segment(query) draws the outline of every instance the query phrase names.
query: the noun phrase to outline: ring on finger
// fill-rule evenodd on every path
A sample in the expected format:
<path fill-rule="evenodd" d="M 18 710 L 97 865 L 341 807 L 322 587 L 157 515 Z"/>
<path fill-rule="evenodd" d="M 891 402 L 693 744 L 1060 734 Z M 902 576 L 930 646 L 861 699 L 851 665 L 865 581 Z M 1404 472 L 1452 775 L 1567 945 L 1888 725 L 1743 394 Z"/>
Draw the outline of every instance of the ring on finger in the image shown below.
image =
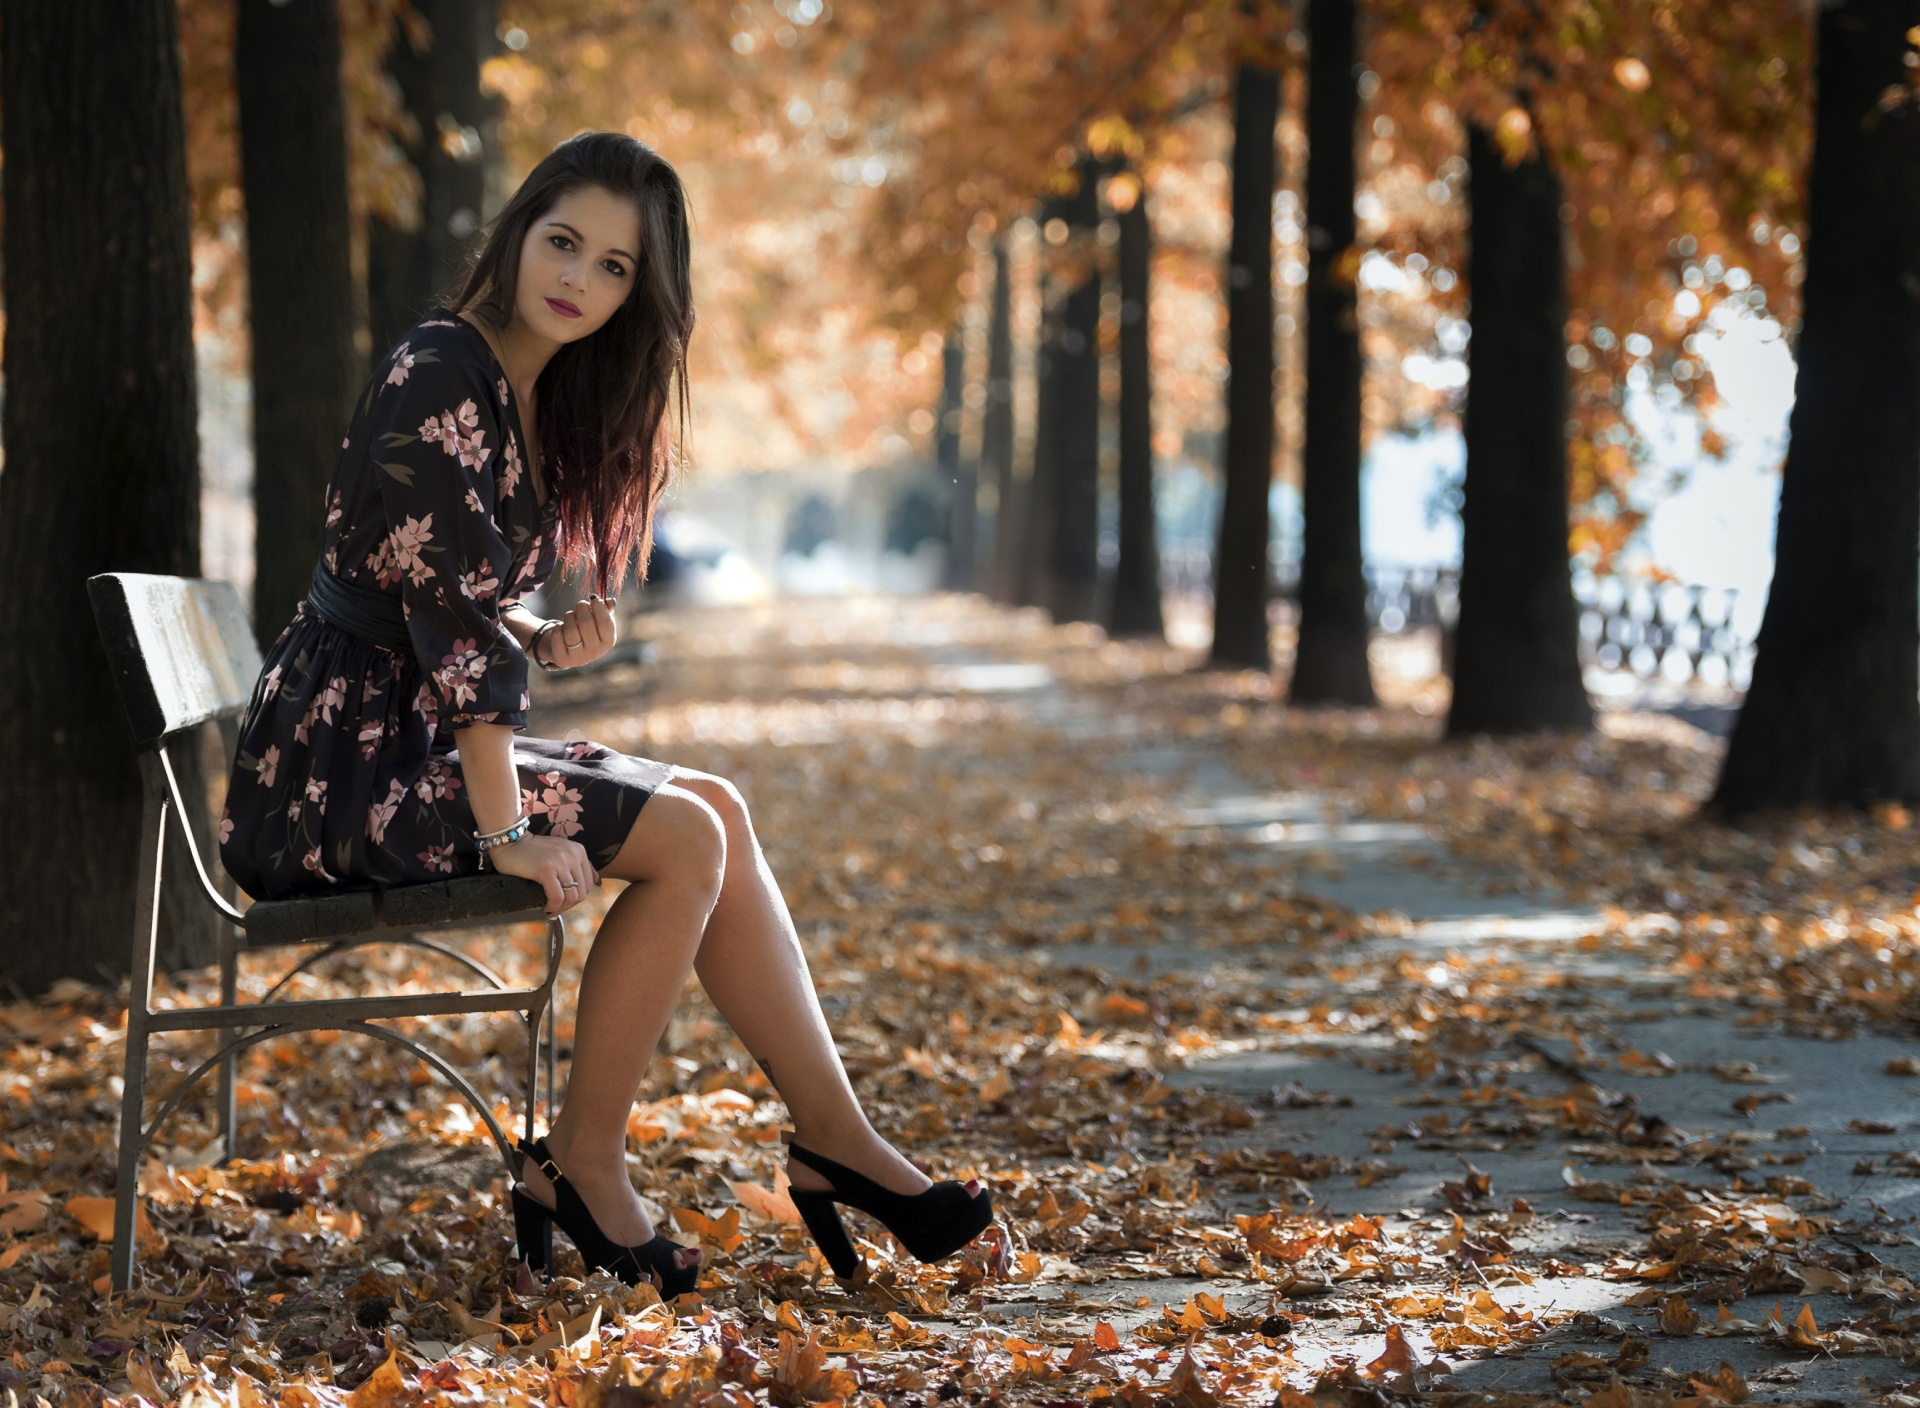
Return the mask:
<path fill-rule="evenodd" d="M 582 648 L 583 641 L 579 640 L 567 640 L 563 634 L 562 638 L 563 644 L 567 649 L 572 650 Z"/>

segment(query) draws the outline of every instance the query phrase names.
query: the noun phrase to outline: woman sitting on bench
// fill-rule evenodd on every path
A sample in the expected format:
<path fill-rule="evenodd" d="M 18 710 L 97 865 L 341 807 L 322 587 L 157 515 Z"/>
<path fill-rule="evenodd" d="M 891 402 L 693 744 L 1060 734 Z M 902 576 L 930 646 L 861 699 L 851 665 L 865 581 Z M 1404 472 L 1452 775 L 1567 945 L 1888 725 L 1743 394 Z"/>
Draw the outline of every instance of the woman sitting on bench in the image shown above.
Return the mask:
<path fill-rule="evenodd" d="M 325 547 L 307 598 L 268 655 L 246 715 L 220 840 L 225 867 L 257 899 L 324 893 L 336 886 L 408 885 L 492 868 L 541 883 L 552 914 L 577 905 L 605 875 L 628 883 L 602 921 L 583 972 L 566 1104 L 547 1135 L 527 1148 L 513 1197 L 521 1254 L 541 1268 L 555 1222 L 593 1265 L 673 1295 L 694 1289 L 699 1252 L 655 1235 L 626 1171 L 626 1127 L 644 1072 L 690 969 L 785 1099 L 795 1125 L 788 1166 L 793 1198 L 835 1272 L 846 1277 L 859 1265 L 834 1203 L 876 1215 L 915 1257 L 932 1261 L 962 1248 L 992 1222 L 988 1193 L 975 1183 L 932 1183 L 870 1126 L 838 1058 L 790 918 L 738 792 L 725 780 L 583 743 L 524 738 L 529 662 L 552 671 L 591 663 L 615 644 L 614 592 L 635 557 L 645 568 L 654 512 L 673 468 L 687 414 L 686 349 L 693 328 L 686 196 L 674 168 L 643 144 L 618 134 L 588 133 L 563 143 L 535 169 L 498 216 L 458 297 L 427 315 L 382 362 L 356 406 L 325 504 Z M 562 559 L 592 570 L 596 593 L 549 621 L 522 605 Z"/>

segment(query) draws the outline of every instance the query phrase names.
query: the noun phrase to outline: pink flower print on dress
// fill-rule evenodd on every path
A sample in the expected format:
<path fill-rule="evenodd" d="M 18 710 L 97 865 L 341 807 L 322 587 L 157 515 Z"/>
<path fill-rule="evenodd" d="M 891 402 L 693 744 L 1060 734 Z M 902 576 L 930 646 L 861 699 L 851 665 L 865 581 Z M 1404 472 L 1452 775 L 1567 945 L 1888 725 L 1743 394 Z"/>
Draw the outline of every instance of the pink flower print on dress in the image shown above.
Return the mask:
<path fill-rule="evenodd" d="M 343 511 L 340 490 L 333 490 L 324 526 L 331 529 L 339 522 L 343 515 Z"/>
<path fill-rule="evenodd" d="M 262 700 L 272 700 L 277 696 L 282 666 L 276 664 L 263 676 L 262 685 Z"/>
<path fill-rule="evenodd" d="M 473 488 L 469 487 L 465 492 L 464 501 L 471 512 L 484 515 L 487 511 Z"/>
<path fill-rule="evenodd" d="M 429 732 L 437 730 L 438 714 L 438 705 L 426 681 L 422 680 L 418 688 L 412 706 L 412 712 L 422 717 Z"/>
<path fill-rule="evenodd" d="M 235 827 L 227 809 L 223 807 L 219 830 L 219 844 L 224 847 L 228 842 Z"/>
<path fill-rule="evenodd" d="M 565 775 L 557 770 L 537 776 L 542 787 L 535 790 L 523 790 L 523 807 L 530 815 L 547 815 L 550 833 L 561 838 L 571 837 L 582 829 L 579 819 L 582 799 L 580 791 L 567 787 Z"/>
<path fill-rule="evenodd" d="M 296 823 L 300 818 L 304 808 L 304 803 L 302 798 L 296 794 L 290 801 L 286 810 L 286 814 L 290 823 Z"/>
<path fill-rule="evenodd" d="M 308 705 L 294 731 L 296 741 L 307 745 L 310 741 L 310 733 L 319 711 L 321 703 L 321 695 L 315 695 L 309 701 Z"/>
<path fill-rule="evenodd" d="M 383 385 L 403 385 L 415 363 L 415 358 L 409 352 L 409 344 L 403 342 L 395 351 L 391 367 Z"/>
<path fill-rule="evenodd" d="M 453 872 L 454 847 L 450 844 L 444 847 L 429 844 L 426 850 L 418 853 L 418 857 L 430 870 L 449 874 Z"/>
<path fill-rule="evenodd" d="M 433 570 L 423 559 L 422 550 L 433 538 L 431 527 L 433 515 L 430 513 L 419 519 L 408 516 L 404 524 L 392 530 L 393 550 L 398 568 L 405 570 L 414 586 L 419 587 L 432 578 Z"/>
<path fill-rule="evenodd" d="M 358 737 L 363 759 L 370 760 L 374 757 L 378 744 L 384 733 L 383 721 L 377 717 L 363 718 Z"/>
<path fill-rule="evenodd" d="M 473 701 L 478 696 L 471 682 L 479 680 L 488 668 L 487 657 L 477 650 L 477 639 L 471 639 L 453 641 L 453 653 L 443 656 L 442 668 L 434 676 L 440 684 L 443 698 L 457 706 Z"/>
<path fill-rule="evenodd" d="M 366 828 L 368 836 L 375 845 L 383 844 L 385 831 L 406 794 L 406 786 L 397 779 L 390 779 L 388 797 L 384 802 L 372 804 L 369 809 Z"/>
<path fill-rule="evenodd" d="M 455 770 L 439 758 L 430 758 L 425 770 L 415 785 L 415 790 L 421 801 L 427 803 L 451 797 L 463 783 Z"/>
<path fill-rule="evenodd" d="M 503 409 L 508 405 L 510 398 L 510 389 L 507 380 L 503 377 L 497 381 L 497 389 L 500 402 Z"/>
<path fill-rule="evenodd" d="M 367 557 L 365 567 L 374 573 L 378 584 L 383 588 L 397 584 L 401 575 L 401 570 L 396 558 L 394 536 L 390 533 L 381 539 L 375 551 Z"/>
<path fill-rule="evenodd" d="M 509 433 L 505 443 L 502 466 L 497 478 L 498 496 L 503 499 L 511 497 L 515 491 L 524 467 L 516 439 Z"/>
<path fill-rule="evenodd" d="M 256 773 L 261 786 L 270 787 L 274 784 L 280 759 L 280 750 L 276 744 L 268 747 L 263 755 L 256 763 Z"/>
<path fill-rule="evenodd" d="M 535 535 L 516 571 L 513 584 L 516 600 L 520 584 L 532 578 L 539 568 L 543 535 Z"/>
<path fill-rule="evenodd" d="M 305 784 L 306 799 L 315 803 L 318 811 L 324 816 L 325 810 L 325 797 L 328 784 L 325 780 L 314 779 L 310 777 Z"/>
<path fill-rule="evenodd" d="M 471 600 L 483 601 L 494 596 L 499 586 L 499 580 L 491 574 L 490 559 L 482 559 L 477 569 L 463 574 L 458 583 L 461 594 Z"/>
<path fill-rule="evenodd" d="M 590 741 L 576 740 L 566 744 L 566 752 L 569 759 L 575 761 L 581 761 L 602 756 L 604 751 L 600 746 Z"/>
<path fill-rule="evenodd" d="M 338 883 L 335 879 L 326 869 L 322 860 L 320 846 L 314 846 L 303 858 L 303 864 L 306 869 L 313 872 L 331 883 Z"/>
<path fill-rule="evenodd" d="M 418 433 L 424 441 L 441 443 L 445 453 L 457 457 L 464 468 L 482 467 L 493 451 L 483 445 L 485 431 L 480 429 L 477 405 L 470 397 L 454 410 L 443 412 L 423 423 Z"/>
<path fill-rule="evenodd" d="M 344 676 L 336 676 L 328 682 L 321 694 L 317 698 L 317 706 L 321 720 L 328 724 L 334 723 L 333 710 L 344 707 L 346 696 L 346 680 Z"/>

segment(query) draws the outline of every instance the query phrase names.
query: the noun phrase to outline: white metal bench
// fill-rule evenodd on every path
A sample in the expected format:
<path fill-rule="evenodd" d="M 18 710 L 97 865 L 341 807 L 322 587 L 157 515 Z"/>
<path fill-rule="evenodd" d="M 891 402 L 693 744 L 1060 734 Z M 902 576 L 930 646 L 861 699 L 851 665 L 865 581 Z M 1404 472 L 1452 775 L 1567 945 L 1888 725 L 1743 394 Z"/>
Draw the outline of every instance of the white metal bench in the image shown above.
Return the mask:
<path fill-rule="evenodd" d="M 235 590 L 230 583 L 141 574 L 102 574 L 87 582 L 92 605 L 135 746 L 143 782 L 144 806 L 132 942 L 132 966 L 117 1174 L 111 1286 L 121 1292 L 131 1286 L 138 1173 L 142 1153 L 198 1080 L 218 1068 L 218 1117 L 224 1156 L 234 1154 L 235 1056 L 250 1046 L 299 1030 L 351 1031 L 386 1041 L 418 1057 L 446 1078 L 485 1123 L 512 1177 L 517 1155 L 483 1097 L 444 1058 L 416 1041 L 376 1022 L 387 1019 L 508 1011 L 522 1013 L 527 1035 L 525 1135 L 533 1139 L 543 1017 L 550 1017 L 552 992 L 565 942 L 562 923 L 545 915 L 543 889 L 535 882 L 493 873 L 419 885 L 363 889 L 234 908 L 215 887 L 186 818 L 189 814 L 165 748 L 170 737 L 208 722 L 233 720 L 244 710 L 262 662 Z M 208 900 L 224 917 L 220 953 L 222 996 L 219 1006 L 154 1011 L 151 1004 L 159 892 L 171 813 Z M 401 943 L 431 951 L 461 966 L 485 985 L 469 991 L 297 1001 L 275 1000 L 291 978 L 326 956 L 370 943 Z M 547 925 L 548 961 L 544 980 L 536 987 L 512 988 L 482 963 L 428 936 L 434 932 L 539 919 Z M 172 1091 L 149 1122 L 144 1122 L 146 1060 L 150 1039 L 159 1032 L 211 1030 L 235 1032 Z M 238 956 L 243 948 L 321 944 L 255 1004 L 237 1001 Z M 549 1021 L 547 1096 L 553 1097 L 553 1054 Z"/>

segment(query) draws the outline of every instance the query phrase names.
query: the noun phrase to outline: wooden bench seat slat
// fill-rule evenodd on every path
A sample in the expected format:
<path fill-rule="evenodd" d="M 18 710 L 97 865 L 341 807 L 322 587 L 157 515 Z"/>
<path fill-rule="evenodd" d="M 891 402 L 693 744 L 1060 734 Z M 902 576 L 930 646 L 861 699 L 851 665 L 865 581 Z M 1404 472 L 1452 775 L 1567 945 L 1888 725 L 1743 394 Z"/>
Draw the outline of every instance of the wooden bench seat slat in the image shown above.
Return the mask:
<path fill-rule="evenodd" d="M 412 930 L 475 922 L 544 909 L 544 889 L 536 882 L 506 875 L 489 874 L 414 885 L 256 903 L 245 912 L 243 922 L 250 947 L 313 942 L 387 930 Z"/>

